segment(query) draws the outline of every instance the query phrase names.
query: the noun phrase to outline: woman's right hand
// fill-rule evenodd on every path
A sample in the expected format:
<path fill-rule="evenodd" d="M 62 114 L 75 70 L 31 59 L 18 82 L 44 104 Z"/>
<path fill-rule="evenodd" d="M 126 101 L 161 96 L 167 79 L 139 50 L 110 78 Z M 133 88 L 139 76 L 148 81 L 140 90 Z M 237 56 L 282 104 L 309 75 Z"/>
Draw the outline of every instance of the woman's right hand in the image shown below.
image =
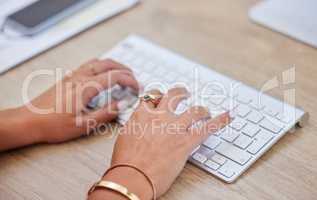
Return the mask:
<path fill-rule="evenodd" d="M 230 123 L 231 119 L 228 113 L 223 114 L 218 117 L 211 119 L 207 109 L 203 107 L 193 107 L 189 109 L 184 113 L 178 116 L 173 113 L 180 102 L 190 96 L 185 88 L 176 88 L 170 90 L 161 100 L 157 107 L 154 107 L 152 103 L 142 101 L 130 120 L 121 130 L 114 148 L 112 160 L 112 166 L 123 164 L 135 166 L 143 171 L 153 182 L 157 192 L 157 197 L 159 197 L 167 191 L 183 169 L 188 158 L 193 151 L 198 146 L 213 133 Z M 149 183 L 146 178 L 136 171 L 127 167 L 119 167 L 109 172 L 103 179 L 115 182 L 123 185 L 136 194 L 143 200 L 149 200 L 153 197 L 153 192 Z M 198 126 L 193 126 L 196 122 L 204 120 L 204 122 Z"/>

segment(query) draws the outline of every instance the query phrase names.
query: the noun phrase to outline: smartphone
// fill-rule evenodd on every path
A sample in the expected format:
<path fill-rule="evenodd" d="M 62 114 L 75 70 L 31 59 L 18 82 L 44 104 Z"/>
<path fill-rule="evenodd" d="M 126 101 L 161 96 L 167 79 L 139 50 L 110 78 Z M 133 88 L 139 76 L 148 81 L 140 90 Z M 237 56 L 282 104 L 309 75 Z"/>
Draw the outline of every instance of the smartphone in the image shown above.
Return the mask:
<path fill-rule="evenodd" d="M 32 4 L 25 7 L 8 16 L 5 21 L 3 27 L 4 29 L 20 34 L 24 36 L 31 36 L 39 33 L 47 29 L 73 14 L 97 1 L 98 0 L 38 0 Z"/>

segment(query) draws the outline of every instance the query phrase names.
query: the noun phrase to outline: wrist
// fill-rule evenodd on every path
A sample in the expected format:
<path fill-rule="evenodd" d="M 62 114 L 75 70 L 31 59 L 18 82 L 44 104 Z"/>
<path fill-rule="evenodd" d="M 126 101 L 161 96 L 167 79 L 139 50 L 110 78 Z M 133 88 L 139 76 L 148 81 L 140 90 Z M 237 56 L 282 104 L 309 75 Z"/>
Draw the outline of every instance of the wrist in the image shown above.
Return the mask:
<path fill-rule="evenodd" d="M 6 150 L 23 146 L 25 146 L 37 143 L 41 140 L 40 139 L 39 135 L 35 133 L 32 129 L 32 125 L 29 122 L 33 120 L 32 119 L 31 120 L 29 115 L 24 111 L 22 107 L 11 109 L 5 110 L 0 112 L 0 134 L 2 139 L 1 140 L 1 147 L 0 151 L 2 150 Z"/>
<path fill-rule="evenodd" d="M 153 196 L 152 188 L 146 177 L 141 173 L 134 169 L 129 167 L 118 167 L 108 172 L 103 178 L 103 180 L 113 182 L 123 186 L 127 188 L 129 192 L 130 192 L 136 195 L 142 200 L 152 200 Z M 122 196 L 122 195 L 116 193 L 109 190 L 105 190 L 101 189 L 97 190 L 92 194 L 90 199 L 97 200 L 109 199 L 118 200 L 127 200 L 127 198 Z"/>
<path fill-rule="evenodd" d="M 21 121 L 22 127 L 26 130 L 27 130 L 29 137 L 32 138 L 32 144 L 44 143 L 45 142 L 44 138 L 44 134 L 45 130 L 43 128 L 43 120 L 41 120 L 40 114 L 38 114 L 34 113 L 24 106 L 23 106 L 19 108 L 19 113 L 21 113 Z"/>
<path fill-rule="evenodd" d="M 21 115 L 19 120 L 21 125 L 21 129 L 22 129 L 28 133 L 28 136 L 32 141 L 31 145 L 32 144 L 44 143 L 43 135 L 43 131 L 41 128 L 41 122 L 36 114 L 31 112 L 29 109 L 24 106 L 17 108 L 19 113 Z"/>
<path fill-rule="evenodd" d="M 25 107 L 23 106 L 11 110 L 15 113 L 12 120 L 12 126 L 16 127 L 15 131 L 20 133 L 21 135 L 24 134 L 28 138 L 29 144 L 27 145 L 35 144 L 43 142 L 43 135 L 40 126 L 41 124 L 37 122 L 39 121 L 37 116 Z"/>

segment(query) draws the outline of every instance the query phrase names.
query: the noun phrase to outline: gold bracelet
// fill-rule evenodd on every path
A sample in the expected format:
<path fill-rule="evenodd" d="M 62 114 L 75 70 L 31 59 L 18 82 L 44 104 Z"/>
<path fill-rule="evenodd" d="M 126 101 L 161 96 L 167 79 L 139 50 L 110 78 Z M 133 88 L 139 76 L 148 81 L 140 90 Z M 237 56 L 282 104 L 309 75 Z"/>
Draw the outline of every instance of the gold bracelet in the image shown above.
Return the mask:
<path fill-rule="evenodd" d="M 151 178 L 143 171 L 137 167 L 133 165 L 127 164 L 119 164 L 115 165 L 109 168 L 104 174 L 104 176 L 109 172 L 114 169 L 122 167 L 126 167 L 131 168 L 137 171 L 143 175 L 147 180 L 150 184 L 152 188 L 153 196 L 153 200 L 156 200 L 157 198 L 157 194 L 155 185 Z"/>
<path fill-rule="evenodd" d="M 102 180 L 93 185 L 91 189 L 89 190 L 88 195 L 88 196 L 98 188 L 101 188 L 113 191 L 118 193 L 122 195 L 130 200 L 140 200 L 140 198 L 134 194 L 128 191 L 128 189 L 116 183 L 108 181 L 104 181 Z"/>

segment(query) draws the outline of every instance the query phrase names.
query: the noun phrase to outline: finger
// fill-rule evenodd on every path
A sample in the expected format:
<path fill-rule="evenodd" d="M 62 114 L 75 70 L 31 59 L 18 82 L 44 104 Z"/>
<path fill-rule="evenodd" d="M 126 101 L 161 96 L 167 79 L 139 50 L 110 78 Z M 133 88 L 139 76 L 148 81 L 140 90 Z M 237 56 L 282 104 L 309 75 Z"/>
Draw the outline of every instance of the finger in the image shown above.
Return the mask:
<path fill-rule="evenodd" d="M 148 102 L 142 101 L 141 102 L 140 106 L 144 108 L 147 108 L 151 110 L 155 109 L 157 106 L 158 105 L 154 105 L 152 102 Z M 154 89 L 149 91 L 145 93 L 150 94 L 157 96 L 161 96 L 159 95 L 163 96 L 163 95 L 160 90 Z"/>
<path fill-rule="evenodd" d="M 97 66 L 96 67 L 94 71 L 98 74 L 111 71 L 114 70 L 125 70 L 133 73 L 133 71 L 129 68 L 126 66 L 111 59 L 104 59 L 99 61 L 99 65 Z"/>
<path fill-rule="evenodd" d="M 132 73 L 132 72 L 118 70 L 114 70 L 109 72 L 100 74 L 91 78 L 90 80 L 95 81 L 101 85 L 103 89 L 107 89 L 112 87 L 118 84 L 123 87 L 129 87 L 133 89 L 138 92 L 140 87 L 139 86 L 138 81 L 137 81 Z"/>
<path fill-rule="evenodd" d="M 81 67 L 77 70 L 77 74 L 78 73 L 82 75 L 90 75 L 92 71 L 91 70 L 92 67 L 96 65 L 99 61 L 97 58 L 93 58 L 95 59 L 92 59 L 86 62 L 80 66 Z"/>
<path fill-rule="evenodd" d="M 166 95 L 164 95 L 158 107 L 160 109 L 167 109 L 168 111 L 173 113 L 174 112 L 181 101 L 189 97 L 189 94 L 186 88 L 180 87 L 181 88 L 176 88 L 170 89 Z"/>
<path fill-rule="evenodd" d="M 105 73 L 95 76 L 90 77 L 84 84 L 80 86 L 82 92 L 84 105 L 88 103 L 96 96 L 101 92 L 105 90 L 113 87 L 118 84 L 124 87 L 130 87 L 135 90 L 136 93 L 140 92 L 139 91 L 139 87 L 137 81 L 131 72 L 123 71 L 110 71 L 112 72 Z"/>
<path fill-rule="evenodd" d="M 121 64 L 110 59 L 101 60 L 95 59 L 93 59 L 82 66 L 80 70 L 83 75 L 92 76 L 94 76 L 103 73 L 108 72 L 112 70 L 123 70 L 127 71 L 132 72 L 132 70 L 125 66 Z"/>
<path fill-rule="evenodd" d="M 207 108 L 200 106 L 196 106 L 192 107 L 179 116 L 178 121 L 184 125 L 186 127 L 191 128 L 191 126 L 199 121 L 204 120 L 210 118 L 210 114 Z"/>
<path fill-rule="evenodd" d="M 190 144 L 193 149 L 199 145 L 204 141 L 212 134 L 223 128 L 229 124 L 232 120 L 232 119 L 229 114 L 229 112 L 226 112 L 212 119 L 210 119 L 204 122 L 199 126 L 198 127 L 196 126 L 189 129 L 189 132 L 191 144 Z"/>
<path fill-rule="evenodd" d="M 86 115 L 84 118 L 84 119 L 91 128 L 95 128 L 98 124 L 112 121 L 113 120 L 117 117 L 119 113 L 118 108 L 118 102 L 111 102 L 111 103 L 107 105 L 104 107 L 92 112 L 86 114 Z"/>

